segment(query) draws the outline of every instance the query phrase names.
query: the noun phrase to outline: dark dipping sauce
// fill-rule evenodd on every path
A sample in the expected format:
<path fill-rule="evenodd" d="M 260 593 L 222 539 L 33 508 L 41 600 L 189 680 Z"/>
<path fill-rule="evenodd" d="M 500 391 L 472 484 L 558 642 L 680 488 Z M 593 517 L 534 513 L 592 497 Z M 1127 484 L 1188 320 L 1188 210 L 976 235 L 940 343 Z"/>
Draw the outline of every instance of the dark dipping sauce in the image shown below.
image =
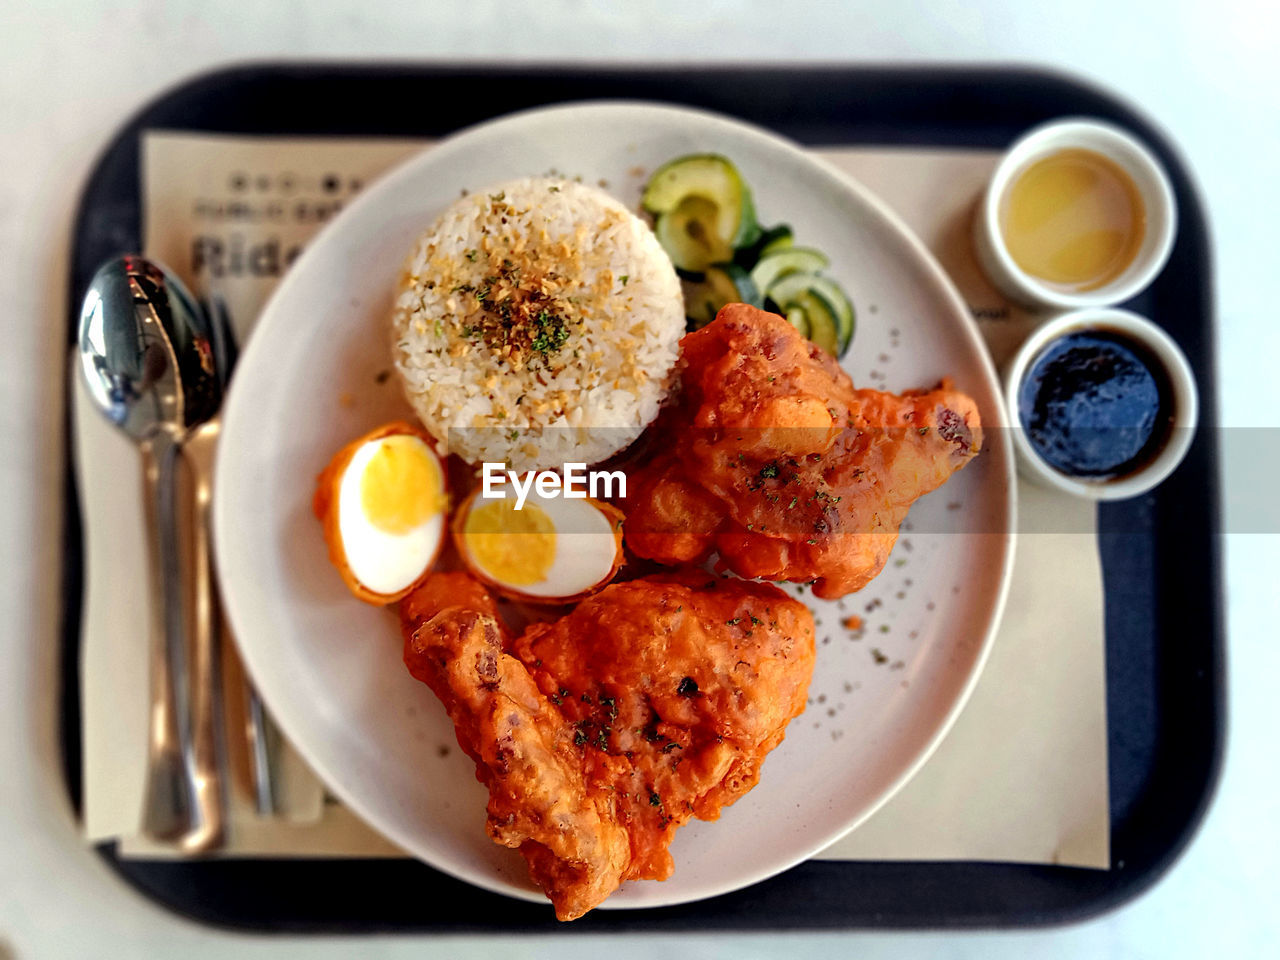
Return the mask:
<path fill-rule="evenodd" d="M 1052 342 L 1036 358 L 1025 375 L 1018 394 L 1019 418 L 1033 448 L 1052 467 L 1071 476 L 1106 478 L 1126 474 L 1144 465 L 1157 453 L 1167 436 L 1169 421 L 1169 390 L 1157 363 L 1132 342 L 1103 330 L 1089 330 L 1069 334 Z"/>

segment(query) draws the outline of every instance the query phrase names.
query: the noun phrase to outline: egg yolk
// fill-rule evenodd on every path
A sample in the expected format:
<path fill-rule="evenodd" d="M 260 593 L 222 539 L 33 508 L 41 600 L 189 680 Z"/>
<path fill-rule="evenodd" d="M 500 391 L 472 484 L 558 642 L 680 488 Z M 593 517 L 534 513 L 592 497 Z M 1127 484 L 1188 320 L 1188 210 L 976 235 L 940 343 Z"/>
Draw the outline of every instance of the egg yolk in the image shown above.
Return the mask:
<path fill-rule="evenodd" d="M 366 466 L 361 478 L 361 503 L 364 514 L 374 527 L 387 534 L 402 535 L 420 526 L 443 509 L 443 483 L 438 461 L 420 439 L 406 434 L 384 438 Z"/>
<path fill-rule="evenodd" d="M 554 563 L 556 552 L 555 526 L 547 513 L 535 505 L 526 503 L 521 510 L 516 510 L 513 501 L 503 498 L 472 509 L 468 515 L 464 527 L 468 550 L 474 562 L 492 578 L 502 583 L 517 586 L 530 585 L 544 580 Z"/>

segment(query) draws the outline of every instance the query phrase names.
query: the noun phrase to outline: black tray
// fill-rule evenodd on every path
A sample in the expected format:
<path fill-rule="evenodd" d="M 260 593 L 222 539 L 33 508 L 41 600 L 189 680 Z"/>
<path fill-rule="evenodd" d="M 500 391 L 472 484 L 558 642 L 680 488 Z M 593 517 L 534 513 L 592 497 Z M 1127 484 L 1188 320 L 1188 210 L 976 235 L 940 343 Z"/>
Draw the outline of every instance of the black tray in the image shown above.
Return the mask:
<path fill-rule="evenodd" d="M 177 913 L 220 926 L 277 931 L 640 931 L 1021 926 L 1073 921 L 1116 906 L 1153 884 L 1185 847 L 1207 808 L 1221 766 L 1225 720 L 1217 437 L 1202 428 L 1183 466 L 1152 495 L 1102 507 L 1100 543 L 1105 581 L 1107 695 L 1112 862 L 1110 870 L 966 862 L 806 862 L 771 880 L 704 902 L 643 911 L 595 911 L 568 927 L 556 923 L 549 908 L 487 893 L 411 860 L 146 862 L 120 859 L 110 843 L 99 848 L 104 859 L 130 884 Z M 1155 150 L 1171 176 L 1180 214 L 1179 234 L 1167 269 L 1130 307 L 1159 321 L 1189 356 L 1201 390 L 1202 424 L 1217 423 L 1212 292 L 1207 230 L 1200 200 L 1179 157 L 1159 130 L 1116 98 L 1074 79 L 1035 71 L 1000 69 L 555 69 L 460 66 L 308 64 L 235 67 L 194 79 L 147 106 L 108 146 L 86 185 L 76 224 L 70 281 L 71 337 L 87 282 L 96 266 L 111 256 L 140 249 L 139 142 L 145 128 L 163 128 L 238 133 L 434 137 L 514 109 L 587 98 L 633 98 L 689 104 L 744 118 L 805 143 L 1001 148 L 1033 124 L 1061 115 L 1085 114 L 1108 119 L 1135 132 Z M 68 469 L 62 734 L 67 784 L 78 810 L 80 801 L 79 634 L 83 572 L 78 509 Z"/>

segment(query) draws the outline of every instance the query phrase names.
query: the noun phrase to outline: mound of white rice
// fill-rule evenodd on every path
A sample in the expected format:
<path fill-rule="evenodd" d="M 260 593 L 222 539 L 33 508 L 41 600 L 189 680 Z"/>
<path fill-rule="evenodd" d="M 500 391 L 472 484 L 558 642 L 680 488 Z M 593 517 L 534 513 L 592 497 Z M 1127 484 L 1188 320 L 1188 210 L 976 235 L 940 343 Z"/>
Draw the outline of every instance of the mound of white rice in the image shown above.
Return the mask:
<path fill-rule="evenodd" d="M 631 443 L 654 418 L 670 388 L 685 323 L 680 284 L 671 263 L 647 225 L 602 190 L 567 181 L 535 178 L 503 183 L 464 197 L 451 206 L 418 242 L 407 263 L 394 311 L 394 356 L 408 398 L 426 429 L 451 452 L 470 462 L 507 461 L 516 470 L 559 468 L 567 461 L 600 462 Z"/>

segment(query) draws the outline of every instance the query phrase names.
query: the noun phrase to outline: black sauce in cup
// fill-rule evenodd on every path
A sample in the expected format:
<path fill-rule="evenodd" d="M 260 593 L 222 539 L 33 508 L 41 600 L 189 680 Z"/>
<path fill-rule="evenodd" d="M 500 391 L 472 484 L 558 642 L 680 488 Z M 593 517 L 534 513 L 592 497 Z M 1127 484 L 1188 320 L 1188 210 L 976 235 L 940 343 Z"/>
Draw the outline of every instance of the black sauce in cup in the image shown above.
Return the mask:
<path fill-rule="evenodd" d="M 1048 464 L 1064 474 L 1102 479 L 1131 473 L 1157 454 L 1168 436 L 1170 420 L 1170 391 L 1161 366 L 1134 342 L 1100 328 L 1067 334 L 1047 345 L 1033 361 L 1023 379 L 1018 394 L 1019 418 L 1031 445 Z"/>

